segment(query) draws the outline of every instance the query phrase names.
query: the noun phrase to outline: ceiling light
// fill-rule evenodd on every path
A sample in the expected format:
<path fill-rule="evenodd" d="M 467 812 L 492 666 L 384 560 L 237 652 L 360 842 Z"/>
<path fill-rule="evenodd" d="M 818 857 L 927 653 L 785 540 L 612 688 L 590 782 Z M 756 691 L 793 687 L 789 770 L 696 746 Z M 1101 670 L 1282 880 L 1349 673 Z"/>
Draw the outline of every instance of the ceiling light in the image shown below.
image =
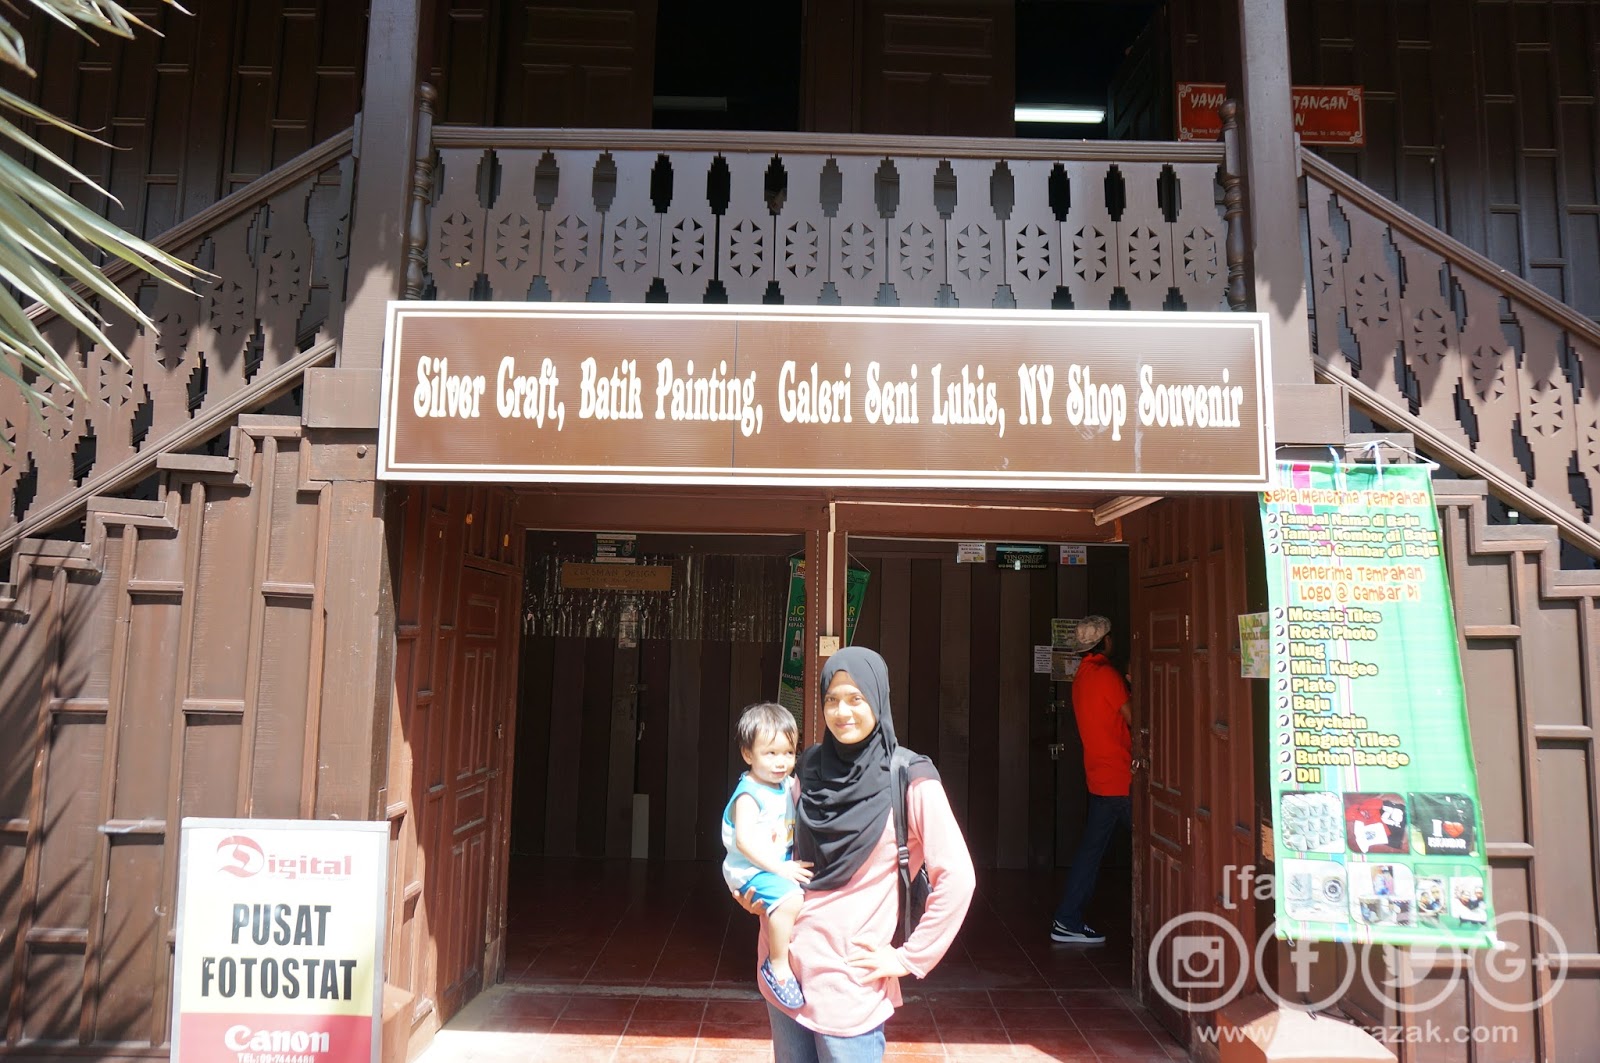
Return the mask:
<path fill-rule="evenodd" d="M 1014 110 L 1014 120 L 1019 123 L 1084 124 L 1098 124 L 1105 120 L 1105 109 L 1101 107 L 1054 105 L 1017 105 Z"/>

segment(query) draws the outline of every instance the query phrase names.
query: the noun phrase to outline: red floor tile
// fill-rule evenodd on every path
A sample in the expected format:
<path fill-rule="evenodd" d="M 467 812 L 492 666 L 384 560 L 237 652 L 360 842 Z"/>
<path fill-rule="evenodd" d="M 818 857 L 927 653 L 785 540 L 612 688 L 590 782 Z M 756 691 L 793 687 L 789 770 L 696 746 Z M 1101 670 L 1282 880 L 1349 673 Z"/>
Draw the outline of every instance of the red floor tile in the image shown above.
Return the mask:
<path fill-rule="evenodd" d="M 694 1063 L 763 1063 L 773 1058 L 770 1048 L 763 1054 L 757 1054 L 748 1049 L 720 1049 L 697 1046 L 693 1058 Z"/>
<path fill-rule="evenodd" d="M 1127 1006 L 1127 1001 L 1117 990 L 1108 988 L 1095 989 L 1068 989 L 1057 991 L 1061 1006 L 1070 1010 L 1081 1008 L 1114 1008 Z"/>
<path fill-rule="evenodd" d="M 508 1019 L 543 1017 L 556 1017 L 563 1011 L 570 999 L 569 995 L 561 994 L 512 993 L 505 996 L 494 1004 L 494 1012 Z"/>
<path fill-rule="evenodd" d="M 992 1007 L 945 1007 L 935 1010 L 935 1021 L 940 1029 L 953 1028 L 984 1028 L 997 1029 L 1002 1028 L 999 1013 Z"/>
<path fill-rule="evenodd" d="M 1120 1030 L 1084 1030 L 1085 1036 L 1098 1054 L 1120 1060 L 1152 1060 L 1165 1062 L 1168 1058 L 1165 1050 L 1147 1030 Z"/>
<path fill-rule="evenodd" d="M 696 1050 L 692 1044 L 675 1046 L 635 1043 L 625 1036 L 615 1055 L 616 1063 L 691 1063 Z"/>
<path fill-rule="evenodd" d="M 697 1025 L 708 1007 L 704 999 L 666 998 L 656 998 L 642 997 L 638 1002 L 632 1014 L 632 1019 L 637 1022 L 643 1020 L 682 1020 L 693 1019 Z"/>
<path fill-rule="evenodd" d="M 943 1059 L 944 1053 L 944 1042 L 936 1035 L 923 1038 L 897 1039 L 890 1037 L 886 1043 L 886 1053 L 893 1058 L 907 1055 L 936 1055 Z"/>
<path fill-rule="evenodd" d="M 1076 1030 L 1077 1026 L 1071 1016 L 1065 1010 L 1058 1008 L 1009 1009 L 999 1012 L 1003 1027 L 1015 1035 L 1017 1031 L 1058 1030 Z"/>
<path fill-rule="evenodd" d="M 596 1038 L 610 1038 L 613 1045 L 621 1034 L 625 1024 L 618 1019 L 576 1018 L 561 1017 L 556 1019 L 550 1033 L 556 1037 L 578 1035 Z"/>
<path fill-rule="evenodd" d="M 650 1021 L 631 1020 L 622 1036 L 624 1044 L 629 1043 L 659 1045 L 693 1044 L 700 1030 L 699 1020 L 672 1020 Z"/>
<path fill-rule="evenodd" d="M 631 1016 L 638 1002 L 638 998 L 633 996 L 574 996 L 560 1015 L 562 1021 L 577 1019 L 625 1020 Z"/>
<path fill-rule="evenodd" d="M 767 1027 L 771 1021 L 766 1003 L 760 1000 L 748 1001 L 719 1000 L 708 1001 L 704 1015 L 705 1021 L 729 1024 L 756 1025 Z"/>
<path fill-rule="evenodd" d="M 1037 1030 L 1033 1031 L 1011 1031 L 1011 1039 L 1017 1046 L 1028 1046 L 1036 1051 L 1048 1054 L 1058 1053 L 1093 1057 L 1094 1050 L 1089 1036 L 1074 1030 Z"/>

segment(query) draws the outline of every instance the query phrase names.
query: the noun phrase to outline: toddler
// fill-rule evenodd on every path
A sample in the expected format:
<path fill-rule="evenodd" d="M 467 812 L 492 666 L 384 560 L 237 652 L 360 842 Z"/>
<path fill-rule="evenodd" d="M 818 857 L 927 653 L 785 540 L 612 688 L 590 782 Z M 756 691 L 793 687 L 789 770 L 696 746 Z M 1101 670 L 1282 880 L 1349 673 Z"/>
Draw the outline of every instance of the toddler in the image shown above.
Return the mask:
<path fill-rule="evenodd" d="M 727 886 L 737 894 L 753 891 L 755 900 L 765 905 L 769 957 L 759 974 L 781 1004 L 793 1010 L 802 1006 L 805 999 L 788 963 L 789 942 L 803 896 L 802 885 L 811 879 L 810 864 L 791 859 L 796 817 L 794 783 L 791 774 L 797 757 L 798 727 L 789 711 L 772 702 L 749 705 L 741 715 L 737 730 L 741 753 L 750 770 L 742 775 L 723 813 L 722 838 L 727 854 L 722 869 Z"/>

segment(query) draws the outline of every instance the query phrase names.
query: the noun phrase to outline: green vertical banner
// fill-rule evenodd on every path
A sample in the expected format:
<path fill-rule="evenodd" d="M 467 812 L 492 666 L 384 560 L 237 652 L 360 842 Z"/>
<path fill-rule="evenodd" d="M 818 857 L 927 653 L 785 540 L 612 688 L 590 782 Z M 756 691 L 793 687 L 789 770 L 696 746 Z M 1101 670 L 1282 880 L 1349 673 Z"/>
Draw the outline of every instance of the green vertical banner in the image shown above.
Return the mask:
<path fill-rule="evenodd" d="M 806 656 L 804 641 L 806 611 L 805 561 L 791 557 L 778 702 L 803 723 L 803 687 Z M 846 645 L 852 644 L 870 576 L 867 570 L 851 568 L 847 570 L 846 605 Z"/>
<path fill-rule="evenodd" d="M 1261 514 L 1269 590 L 1270 762 L 1273 806 L 1277 933 L 1287 938 L 1417 945 L 1491 947 L 1492 909 L 1483 830 L 1451 598 L 1427 467 L 1281 463 L 1278 487 L 1261 495 Z"/>

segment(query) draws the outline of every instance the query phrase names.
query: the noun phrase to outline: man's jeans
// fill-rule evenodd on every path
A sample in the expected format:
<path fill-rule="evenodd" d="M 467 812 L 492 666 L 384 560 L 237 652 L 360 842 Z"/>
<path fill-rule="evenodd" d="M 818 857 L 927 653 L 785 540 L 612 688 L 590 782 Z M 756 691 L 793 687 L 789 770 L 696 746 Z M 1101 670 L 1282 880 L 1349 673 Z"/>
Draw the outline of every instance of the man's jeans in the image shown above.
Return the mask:
<path fill-rule="evenodd" d="M 768 1003 L 769 1016 L 773 1037 L 775 1063 L 881 1063 L 886 1049 L 886 1038 L 883 1026 L 853 1037 L 839 1037 L 817 1033 L 804 1027 L 784 1012 Z"/>
<path fill-rule="evenodd" d="M 1073 931 L 1083 930 L 1083 910 L 1093 893 L 1104 853 L 1118 827 L 1131 829 L 1132 812 L 1131 797 L 1089 794 L 1086 819 L 1082 836 L 1069 871 L 1063 896 L 1055 915 L 1056 922 Z"/>

